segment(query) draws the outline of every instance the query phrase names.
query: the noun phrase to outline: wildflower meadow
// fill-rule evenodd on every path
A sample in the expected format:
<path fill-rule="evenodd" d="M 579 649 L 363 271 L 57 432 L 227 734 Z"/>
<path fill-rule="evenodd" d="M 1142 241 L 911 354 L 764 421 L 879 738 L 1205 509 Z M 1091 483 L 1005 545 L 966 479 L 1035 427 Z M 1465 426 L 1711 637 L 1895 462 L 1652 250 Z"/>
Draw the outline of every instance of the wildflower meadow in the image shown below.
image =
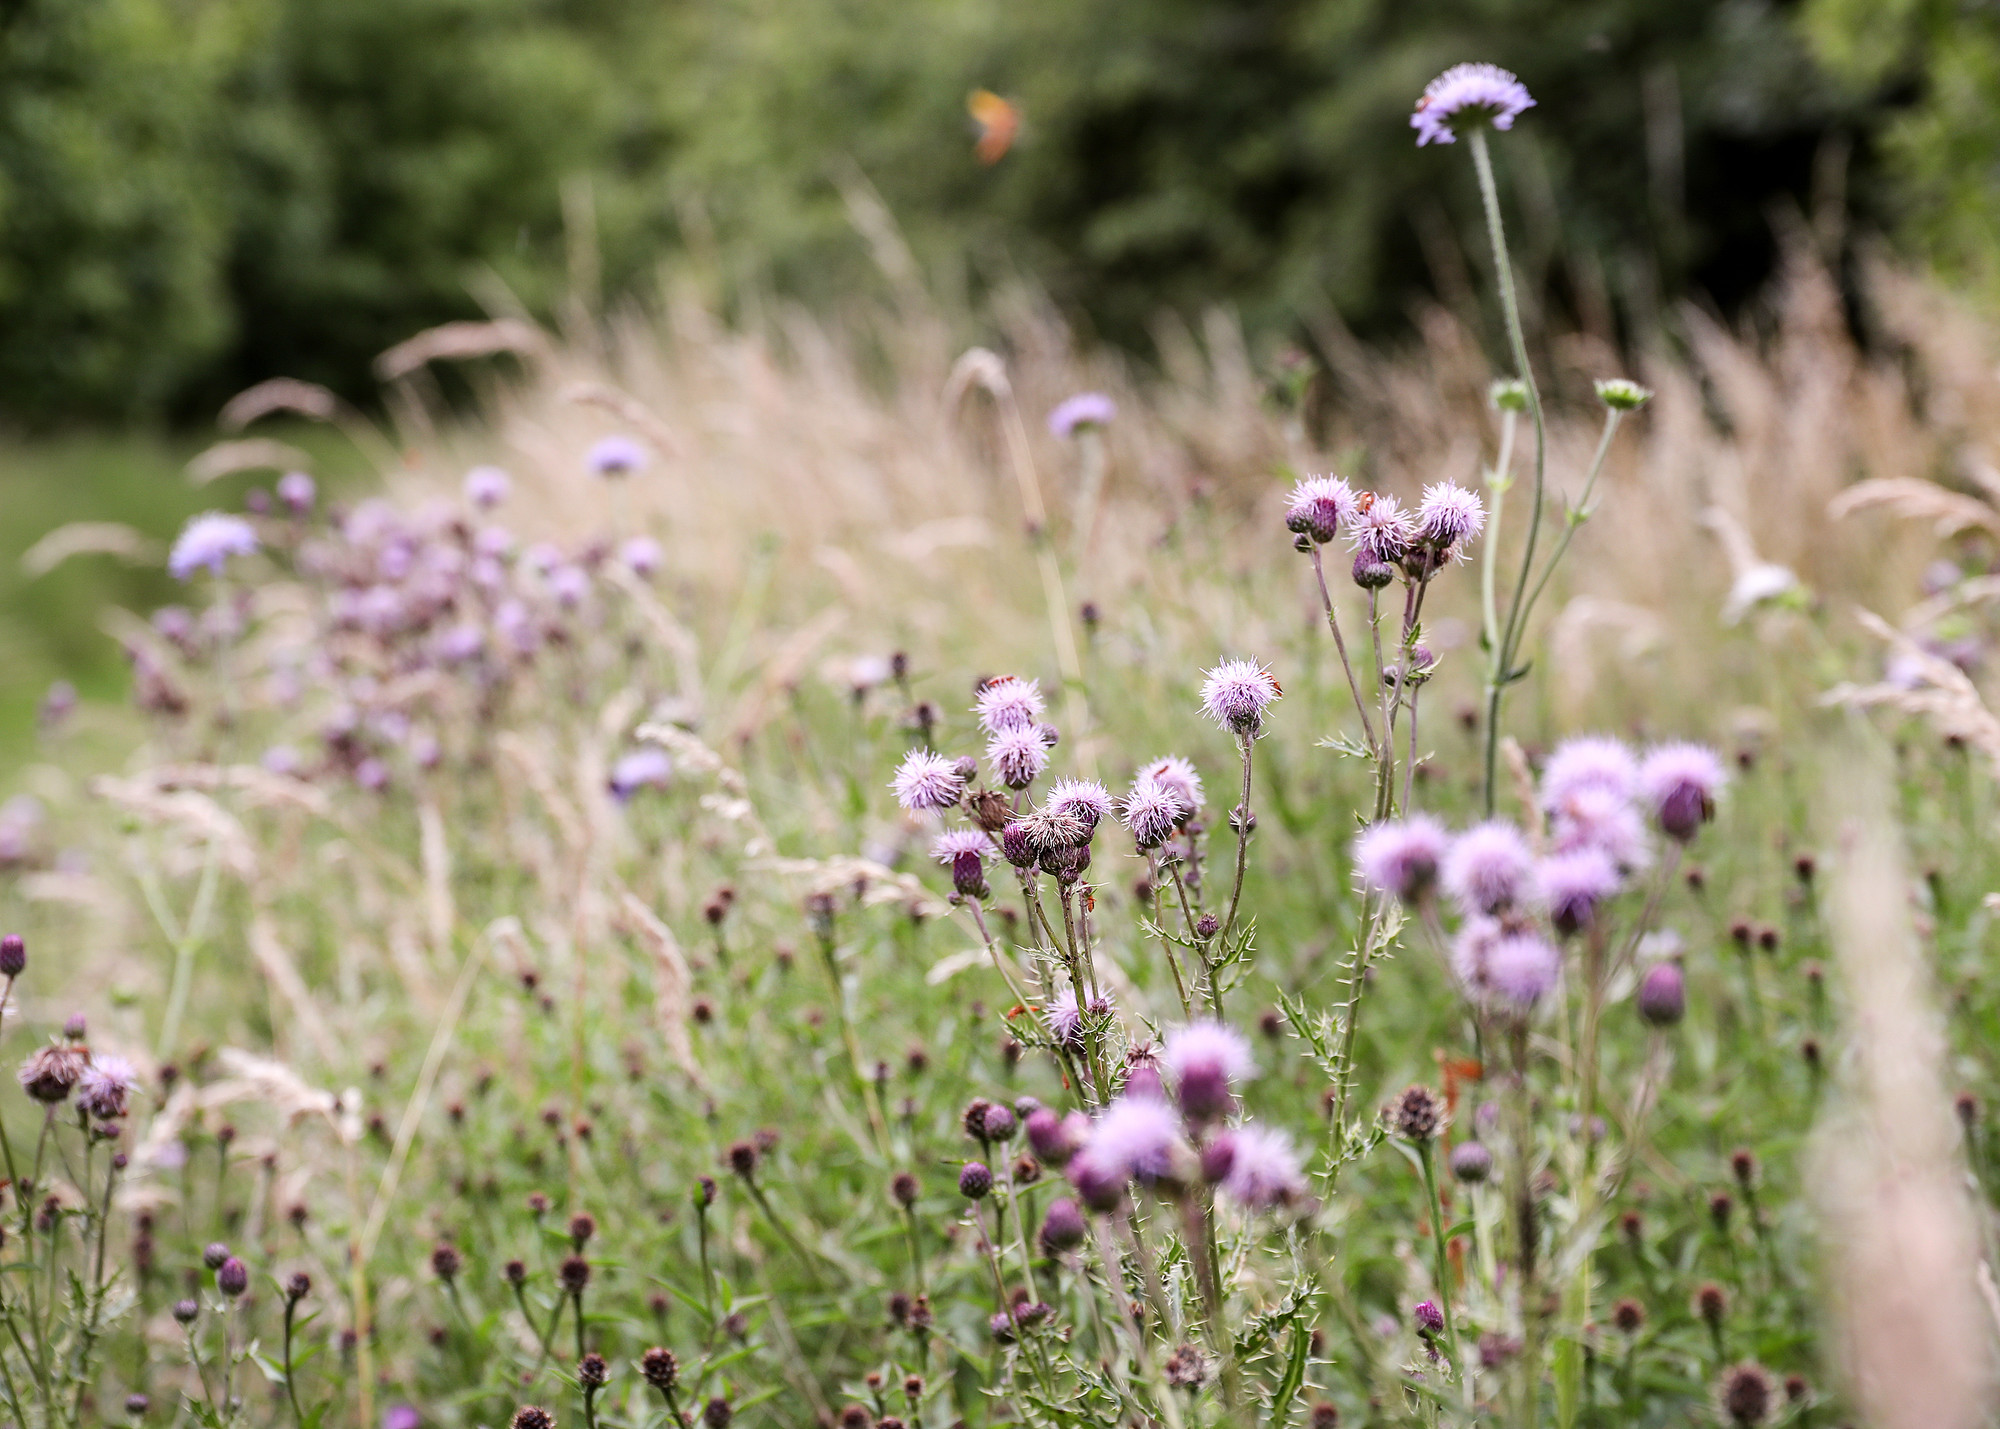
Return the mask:
<path fill-rule="evenodd" d="M 916 296 L 864 331 L 779 315 L 782 341 L 744 334 L 691 303 L 558 335 L 514 317 L 423 333 L 384 357 L 384 415 L 368 418 L 307 382 L 267 381 L 229 404 L 207 471 L 265 470 L 279 422 L 324 423 L 377 467 L 365 490 L 288 469 L 188 523 L 164 552 L 177 603 L 103 615 L 131 668 L 131 713 L 54 698 L 0 809 L 0 1027 L 20 1074 L 0 1105 L 0 1419 L 19 1425 L 948 1429 L 952 1426 L 1971 1426 L 1991 1419 L 2000 1319 L 1989 1142 L 2000 997 L 1990 952 L 1999 724 L 1980 691 L 2000 537 L 2000 347 L 1923 282 L 1883 266 L 1867 278 L 1904 357 L 1879 364 L 1838 337 L 1824 270 L 1802 239 L 1761 334 L 1700 325 L 1693 351 L 1618 354 L 1541 330 L 1501 200 L 1524 129 L 1561 120 L 1511 72 L 1466 63 L 1414 95 L 1408 162 L 1469 165 L 1481 195 L 1494 344 L 1439 315 L 1416 352 L 1385 356 L 1328 333 L 1354 401 L 1337 422 L 1311 418 L 1309 358 L 1252 364 L 1224 320 L 1166 336 L 1156 381 L 1076 345 L 1024 297 L 993 347 L 962 348 Z M 471 410 L 438 395 L 444 368 L 472 371 Z M 99 559 L 117 541 L 73 531 L 66 559 Z"/>

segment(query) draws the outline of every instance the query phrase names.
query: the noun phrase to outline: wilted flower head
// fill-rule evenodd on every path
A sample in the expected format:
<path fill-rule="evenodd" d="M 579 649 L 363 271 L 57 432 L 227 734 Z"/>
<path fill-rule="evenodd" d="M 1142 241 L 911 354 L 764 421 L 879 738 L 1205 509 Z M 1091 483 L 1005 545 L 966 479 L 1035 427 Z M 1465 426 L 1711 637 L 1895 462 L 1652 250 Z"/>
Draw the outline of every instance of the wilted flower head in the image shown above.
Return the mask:
<path fill-rule="evenodd" d="M 1201 698 L 1206 713 L 1221 727 L 1241 737 L 1254 737 L 1262 728 L 1264 710 L 1281 694 L 1277 682 L 1267 669 L 1253 660 L 1236 659 L 1225 661 L 1206 673 Z"/>
<path fill-rule="evenodd" d="M 1435 882 L 1451 840 L 1443 825 L 1430 816 L 1419 814 L 1404 820 L 1374 824 L 1357 835 L 1353 849 L 1355 864 L 1366 886 L 1389 893 L 1406 903 L 1414 901 Z"/>
<path fill-rule="evenodd" d="M 1586 847 L 1554 855 L 1542 861 L 1538 873 L 1538 881 L 1557 932 L 1568 937 L 1589 924 L 1599 904 L 1617 893 L 1621 880 L 1618 868 L 1609 855 L 1599 849 Z"/>
<path fill-rule="evenodd" d="M 989 741 L 986 753 L 987 763 L 995 778 L 1007 788 L 1018 791 L 1026 788 L 1044 772 L 1048 763 L 1049 748 L 1038 726 L 1030 724 L 997 731 Z"/>
<path fill-rule="evenodd" d="M 964 780 L 954 760 L 930 750 L 913 750 L 904 759 L 892 781 L 898 802 L 908 812 L 923 812 L 954 807 L 963 795 Z"/>
<path fill-rule="evenodd" d="M 1003 675 L 987 682 L 975 696 L 974 711 L 983 730 L 992 737 L 1005 731 L 1035 728 L 1046 706 L 1037 681 Z"/>
<path fill-rule="evenodd" d="M 1388 1129 L 1400 1138 L 1415 1143 L 1427 1143 L 1437 1136 L 1445 1117 L 1445 1104 L 1442 1097 L 1429 1086 L 1414 1084 L 1398 1095 L 1385 1111 L 1383 1119 Z"/>
<path fill-rule="evenodd" d="M 1177 795 L 1186 807 L 1189 818 L 1202 807 L 1204 794 L 1202 782 L 1198 773 L 1190 761 L 1178 756 L 1167 756 L 1141 769 L 1138 777 L 1153 779 Z"/>
<path fill-rule="evenodd" d="M 1056 853 L 1080 847 L 1090 842 L 1093 826 L 1079 811 L 1044 804 L 1019 821 L 1030 845 L 1040 854 Z"/>
<path fill-rule="evenodd" d="M 129 1059 L 113 1054 L 95 1055 L 79 1078 L 76 1089 L 79 1108 L 102 1121 L 125 1116 L 127 1100 L 137 1082 L 137 1073 Z"/>
<path fill-rule="evenodd" d="M 1533 894 L 1534 858 L 1517 827 L 1502 820 L 1489 820 L 1462 833 L 1450 844 L 1441 867 L 1444 887 L 1466 912 L 1492 913 L 1529 901 Z"/>
<path fill-rule="evenodd" d="M 665 786 L 672 774 L 672 763 L 666 751 L 651 745 L 626 753 L 614 763 L 607 779 L 607 788 L 620 803 L 627 801 L 642 788 Z"/>
<path fill-rule="evenodd" d="M 1731 1367 L 1724 1372 L 1717 1390 L 1720 1406 L 1728 1422 L 1746 1429 L 1765 1423 L 1770 1417 L 1777 1402 L 1777 1388 L 1773 1376 L 1759 1364 L 1746 1362 Z"/>
<path fill-rule="evenodd" d="M 1195 1122 L 1226 1116 L 1234 1105 L 1233 1084 L 1253 1075 L 1256 1069 L 1249 1044 L 1239 1032 L 1217 1021 L 1199 1021 L 1166 1034 L 1162 1060 L 1175 1077 L 1182 1112 Z"/>
<path fill-rule="evenodd" d="M 1411 126 L 1418 131 L 1418 145 L 1456 142 L 1455 126 L 1486 122 L 1501 131 L 1510 129 L 1517 115 L 1536 104 L 1515 74 L 1489 63 L 1463 63 L 1447 69 L 1428 84 L 1411 117 Z"/>
<path fill-rule="evenodd" d="M 1282 1131 L 1252 1123 L 1222 1134 L 1228 1140 L 1228 1167 L 1220 1182 L 1220 1190 L 1236 1203 L 1251 1211 L 1270 1210 L 1296 1203 L 1306 1195 L 1306 1181 L 1298 1154 L 1288 1136 Z"/>
<path fill-rule="evenodd" d="M 1286 523 L 1288 529 L 1297 534 L 1305 535 L 1318 544 L 1331 543 L 1357 511 L 1357 499 L 1349 483 L 1336 476 L 1316 476 L 1302 479 L 1295 486 L 1289 498 Z"/>
<path fill-rule="evenodd" d="M 1690 841 L 1701 825 L 1714 816 L 1716 798 L 1728 778 L 1721 761 L 1711 749 L 1690 743 L 1670 743 L 1649 749 L 1640 767 L 1638 783 L 1663 831 L 1679 842 Z"/>
<path fill-rule="evenodd" d="M 86 1068 L 84 1053 L 67 1045 L 43 1046 L 30 1055 L 19 1070 L 18 1079 L 24 1090 L 35 1100 L 52 1105 L 64 1101 L 77 1084 Z"/>
<path fill-rule="evenodd" d="M 1375 494 L 1348 522 L 1348 539 L 1358 558 L 1365 558 L 1370 564 L 1394 566 L 1402 562 L 1417 539 L 1417 530 L 1394 497 Z"/>
<path fill-rule="evenodd" d="M 1048 415 L 1047 426 L 1051 434 L 1060 439 L 1069 439 L 1079 428 L 1107 426 L 1116 418 L 1116 406 L 1112 399 L 1103 393 L 1091 391 L 1075 394 L 1059 403 Z"/>
<path fill-rule="evenodd" d="M 623 435 L 611 435 L 600 439 L 590 448 L 586 458 L 587 467 L 599 477 L 620 477 L 643 472 L 648 464 L 647 454 L 643 446 L 631 437 Z"/>
<path fill-rule="evenodd" d="M 171 549 L 168 564 L 169 573 L 178 580 L 187 581 L 199 570 L 205 568 L 217 575 L 222 574 L 229 557 L 253 555 L 260 548 L 255 530 L 246 519 L 225 513 L 207 512 L 195 516 L 188 521 Z"/>
<path fill-rule="evenodd" d="M 1450 481 L 1443 481 L 1427 487 L 1416 517 L 1418 541 L 1442 560 L 1463 558 L 1470 543 L 1482 531 L 1486 519 L 1483 505 L 1476 494 Z"/>
<path fill-rule="evenodd" d="M 1543 769 L 1540 781 L 1540 796 L 1543 807 L 1553 812 L 1559 810 L 1576 794 L 1587 789 L 1599 789 L 1618 799 L 1630 799 L 1637 789 L 1638 763 L 1629 747 L 1622 741 L 1609 736 L 1593 735 L 1570 738 L 1557 745 Z"/>
<path fill-rule="evenodd" d="M 1191 811 L 1178 794 L 1159 780 L 1145 773 L 1135 778 L 1119 809 L 1121 817 L 1139 849 L 1150 850 L 1165 842 Z"/>

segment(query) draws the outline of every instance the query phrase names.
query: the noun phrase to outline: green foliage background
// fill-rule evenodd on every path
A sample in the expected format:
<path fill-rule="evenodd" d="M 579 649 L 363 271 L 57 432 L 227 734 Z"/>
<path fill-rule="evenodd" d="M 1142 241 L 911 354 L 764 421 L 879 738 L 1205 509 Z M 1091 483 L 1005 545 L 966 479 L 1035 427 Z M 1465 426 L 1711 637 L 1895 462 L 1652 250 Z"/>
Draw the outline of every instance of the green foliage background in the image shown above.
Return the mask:
<path fill-rule="evenodd" d="M 1365 332 L 1400 322 L 1414 290 L 1444 283 L 1472 211 L 1460 156 L 1412 148 L 1406 114 L 1424 80 L 1451 61 L 1487 57 L 1520 71 L 1542 103 L 1508 145 L 1528 251 L 1585 320 L 1646 323 L 1663 299 L 1698 290 L 1728 304 L 1753 290 L 1769 266 L 1773 204 L 1804 200 L 1829 139 L 1853 158 L 1851 192 L 1964 272 L 1990 272 L 2000 48 L 1992 21 L 1943 0 L 1814 0 L 1806 9 L 1748 0 L 1092 0 L 730 0 L 662 5 L 649 0 L 12 0 L 0 9 L 0 405 L 17 421 L 204 411 L 219 394 L 278 371 L 365 391 L 368 358 L 423 325 L 472 313 L 503 284 L 536 311 L 551 309 L 583 237 L 608 295 L 648 291 L 661 261 L 693 267 L 732 301 L 778 290 L 836 302 L 875 281 L 840 188 L 864 175 L 900 221 L 937 291 L 970 297 L 997 278 L 1025 271 L 1115 340 L 1139 340 L 1160 307 L 1235 301 L 1260 326 L 1283 326 L 1332 308 Z M 982 86 L 1018 101 L 1027 121 L 1016 150 L 990 170 L 973 161 L 966 96 Z"/>

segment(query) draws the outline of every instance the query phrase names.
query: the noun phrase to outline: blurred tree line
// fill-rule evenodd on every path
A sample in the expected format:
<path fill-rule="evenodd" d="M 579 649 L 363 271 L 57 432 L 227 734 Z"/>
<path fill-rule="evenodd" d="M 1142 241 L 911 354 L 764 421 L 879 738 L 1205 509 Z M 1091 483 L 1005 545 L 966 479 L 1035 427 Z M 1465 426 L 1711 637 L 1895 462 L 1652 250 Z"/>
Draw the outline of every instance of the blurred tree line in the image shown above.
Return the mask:
<path fill-rule="evenodd" d="M 546 313 L 581 273 L 595 296 L 647 292 L 665 263 L 693 269 L 730 302 L 777 290 L 837 302 L 879 283 L 842 191 L 870 183 L 900 224 L 934 291 L 967 302 L 999 277 L 1030 275 L 1107 338 L 1140 343 L 1159 309 L 1229 300 L 1263 328 L 1333 312 L 1363 334 L 1392 330 L 1425 288 L 1449 297 L 1477 256 L 1474 199 L 1462 154 L 1413 148 L 1406 116 L 1424 81 L 1450 62 L 1485 57 L 1519 71 L 1540 101 L 1503 155 L 1528 263 L 1541 266 L 1579 321 L 1627 334 L 1679 295 L 1738 301 L 1769 271 L 1774 214 L 1836 180 L 1866 218 L 1892 220 L 1961 271 L 1990 278 L 2000 137 L 2000 34 L 1988 12 L 1953 0 L 1376 0 L 145 0 L 0 0 L 0 408 L 14 421 L 191 414 L 256 378 L 282 372 L 365 393 L 372 355 L 423 326 L 476 312 L 502 290 Z M 977 87 L 1007 96 L 1024 118 L 1012 150 L 990 167 L 975 160 L 966 96 Z"/>

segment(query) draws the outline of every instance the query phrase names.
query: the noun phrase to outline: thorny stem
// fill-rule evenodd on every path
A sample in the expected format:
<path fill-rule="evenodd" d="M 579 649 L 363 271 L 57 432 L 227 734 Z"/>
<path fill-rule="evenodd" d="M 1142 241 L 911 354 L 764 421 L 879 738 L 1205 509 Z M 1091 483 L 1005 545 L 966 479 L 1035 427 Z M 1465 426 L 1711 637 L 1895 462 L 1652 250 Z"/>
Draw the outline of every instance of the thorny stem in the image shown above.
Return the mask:
<path fill-rule="evenodd" d="M 1177 995 L 1185 1016 L 1191 1021 L 1193 1017 L 1192 1005 L 1178 957 L 1171 939 L 1163 936 L 1161 940 L 1165 955 L 1175 982 Z M 1155 850 L 1149 857 L 1153 882 L 1157 891 L 1162 858 Z M 1183 899 L 1182 910 L 1185 917 L 1186 909 Z M 1190 923 L 1190 937 L 1193 930 Z"/>
<path fill-rule="evenodd" d="M 1346 1134 L 1346 1114 L 1353 1082 L 1353 1064 L 1358 1018 L 1367 982 L 1367 974 L 1377 940 L 1381 913 L 1379 907 L 1369 916 L 1362 946 L 1357 955 L 1349 982 L 1349 990 L 1336 1058 L 1337 1077 L 1332 1125 L 1333 1144 L 1327 1194 L 1330 1198 L 1342 1166 Z"/>
<path fill-rule="evenodd" d="M 1376 763 L 1376 796 L 1373 820 L 1378 822 L 1388 817 L 1393 798 L 1394 764 L 1393 726 L 1380 631 L 1379 590 L 1371 589 L 1369 593 L 1369 623 L 1374 656 L 1375 678 L 1384 733 Z"/>
<path fill-rule="evenodd" d="M 1232 821 L 1236 826 L 1237 843 L 1236 860 L 1232 892 L 1220 933 L 1225 946 L 1235 924 L 1247 867 L 1247 849 L 1253 829 L 1253 815 L 1251 807 L 1253 767 L 1254 733 L 1239 736 L 1242 759 L 1242 779 L 1241 800 Z M 1211 985 L 1211 994 L 1218 1016 L 1220 1012 L 1220 992 Z"/>
<path fill-rule="evenodd" d="M 1486 134 L 1483 126 L 1472 126 L 1469 135 L 1512 355 L 1525 390 L 1536 441 L 1531 500 L 1521 565 L 1509 610 L 1499 641 L 1492 651 L 1487 697 L 1484 770 L 1484 807 L 1489 817 L 1495 808 L 1499 717 L 1502 690 L 1514 677 L 1513 664 L 1521 631 L 1524 599 L 1539 537 L 1545 496 L 1546 448 L 1545 418 L 1537 385 L 1528 357 Z"/>
<path fill-rule="evenodd" d="M 1310 551 L 1314 572 L 1332 636 L 1363 726 L 1367 744 L 1372 754 L 1377 753 L 1377 740 L 1366 702 L 1363 697 L 1338 622 L 1336 610 L 1325 578 L 1322 559 L 1318 543 L 1313 543 Z"/>
<path fill-rule="evenodd" d="M 1443 1208 L 1436 1171 L 1435 1142 L 1426 1140 L 1419 1143 L 1417 1148 L 1424 1181 L 1432 1232 L 1435 1263 L 1434 1275 L 1439 1307 L 1443 1315 L 1446 1338 L 1452 1369 L 1465 1387 L 1469 1408 L 1471 1397 L 1471 1380 L 1468 1366 L 1461 1352 L 1453 1306 L 1453 1285 L 1444 1223 Z"/>

